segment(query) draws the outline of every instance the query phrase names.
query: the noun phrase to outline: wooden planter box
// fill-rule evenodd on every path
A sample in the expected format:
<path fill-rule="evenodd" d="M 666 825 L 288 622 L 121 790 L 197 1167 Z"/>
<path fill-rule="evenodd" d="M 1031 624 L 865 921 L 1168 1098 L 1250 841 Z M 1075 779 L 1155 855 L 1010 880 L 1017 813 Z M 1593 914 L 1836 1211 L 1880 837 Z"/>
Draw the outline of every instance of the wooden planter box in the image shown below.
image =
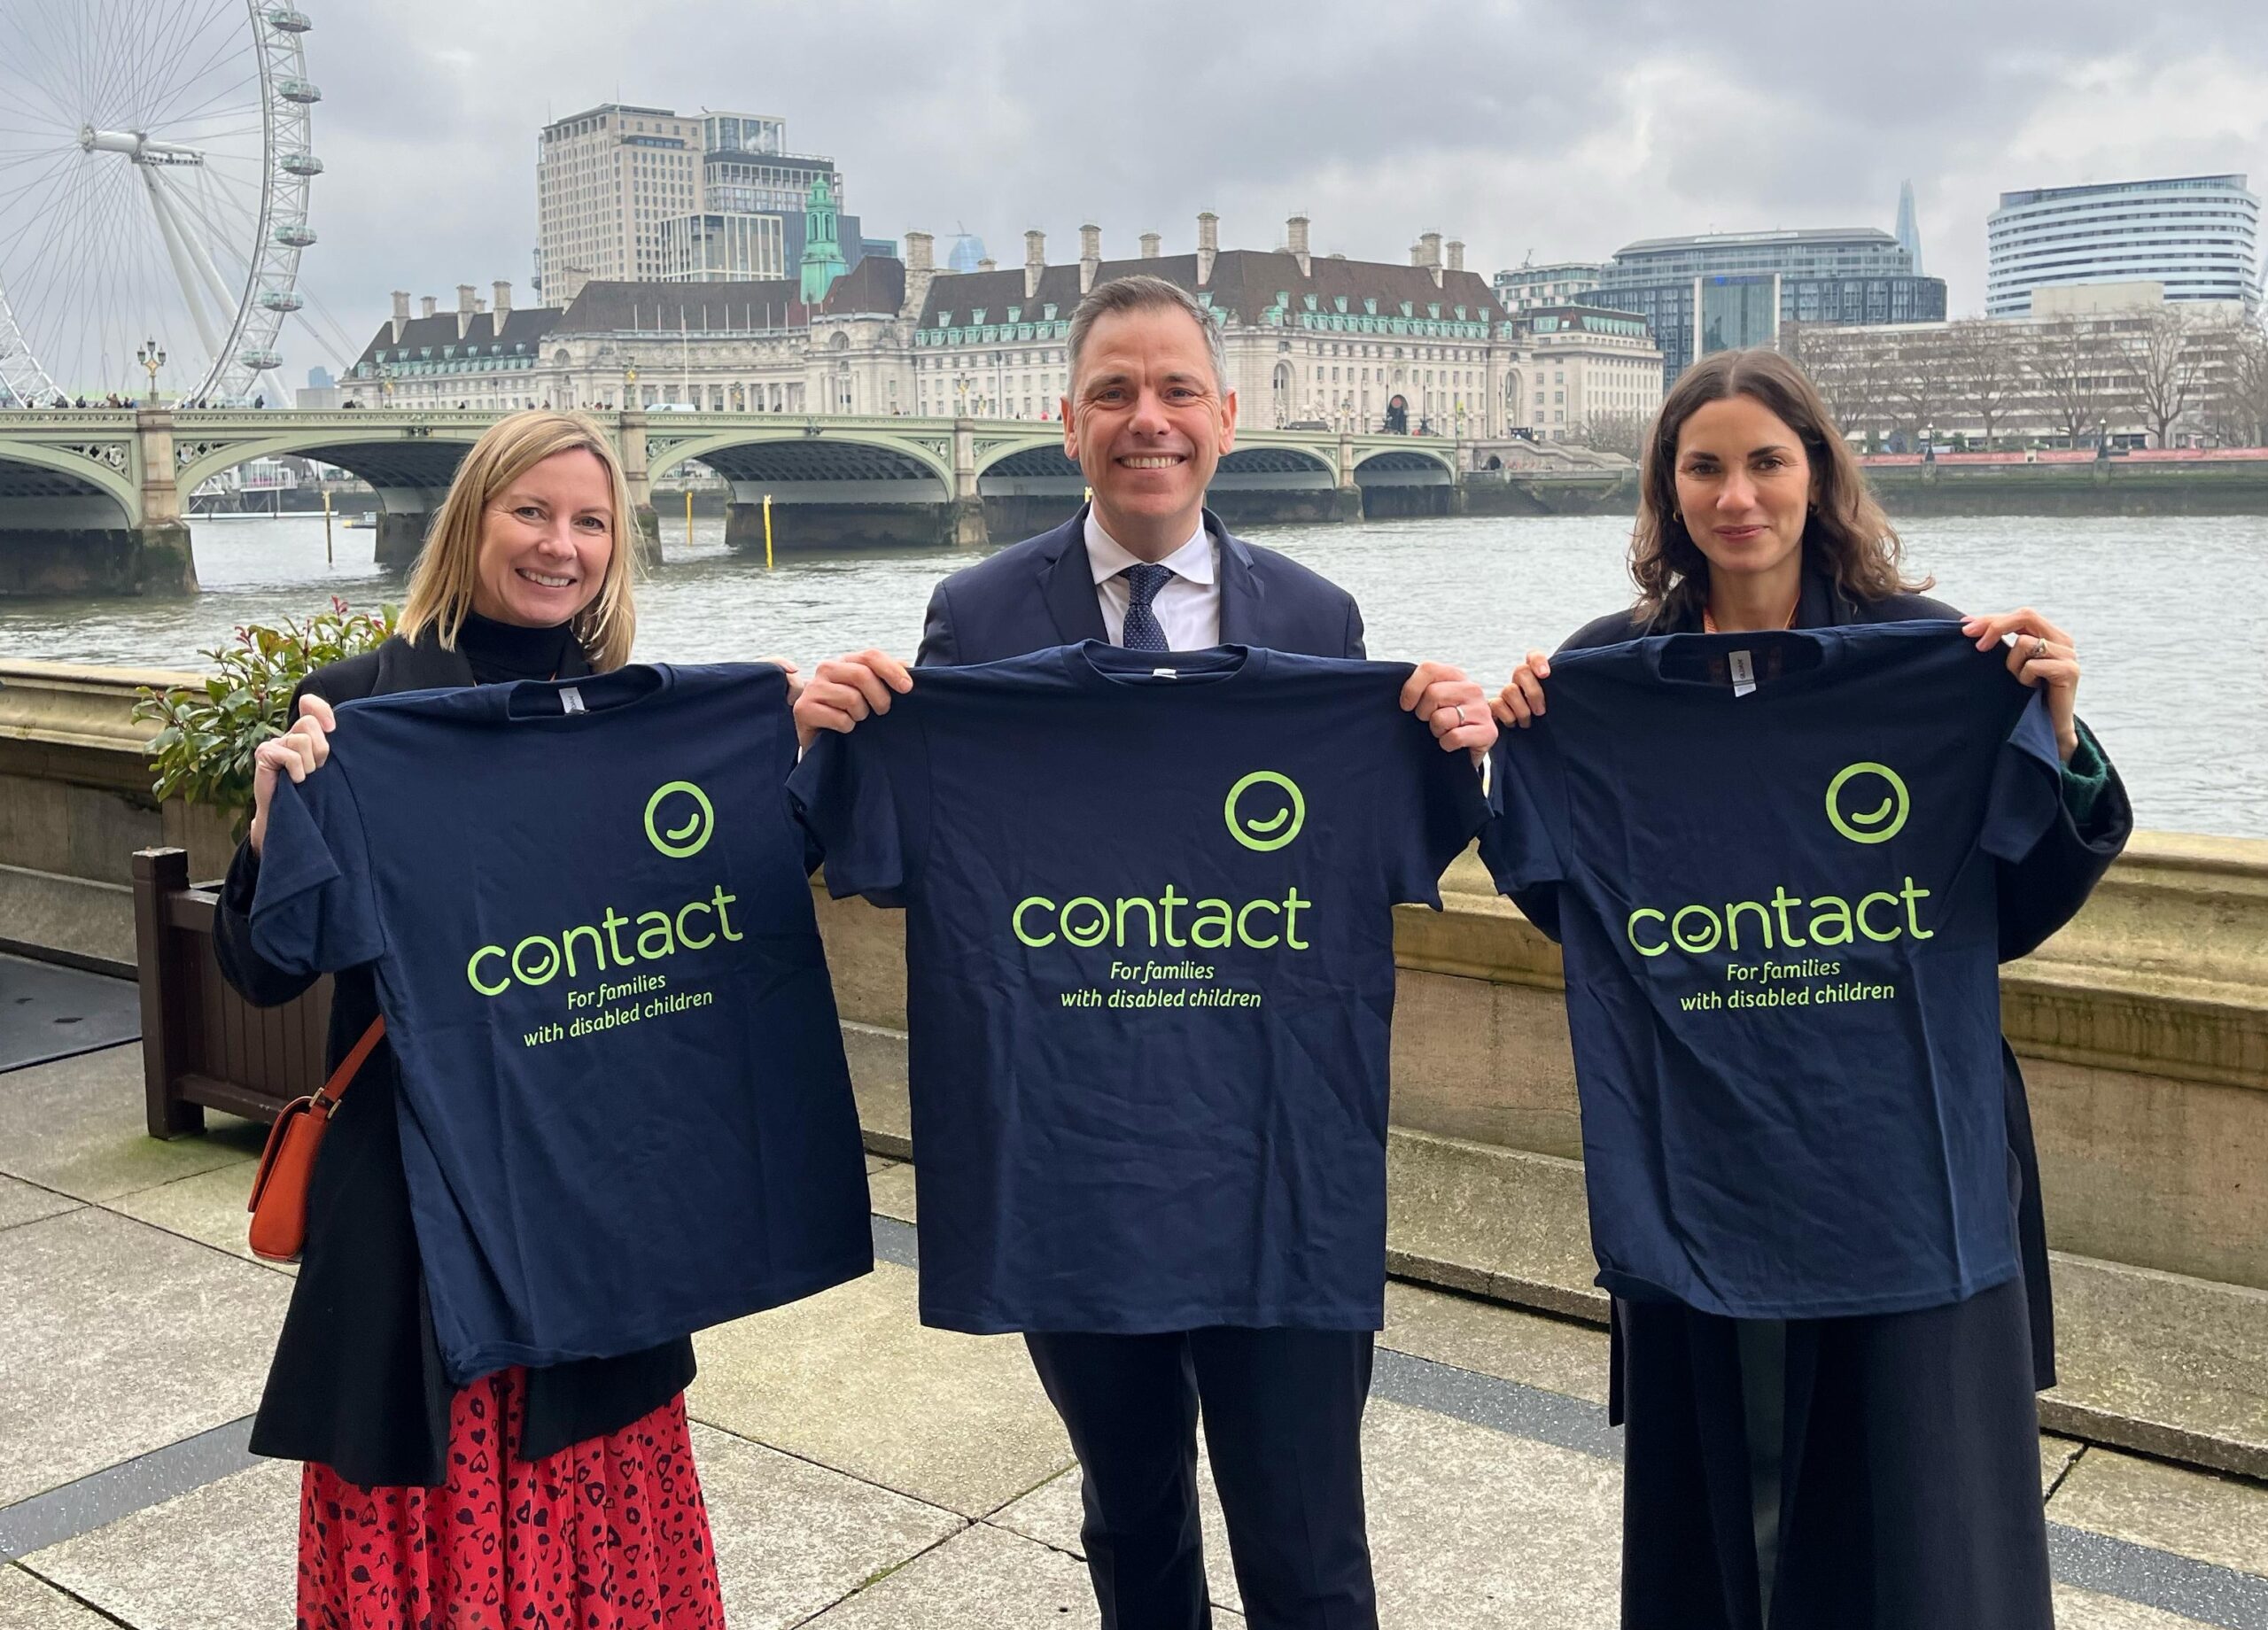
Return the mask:
<path fill-rule="evenodd" d="M 291 1003 L 268 1009 L 253 1006 L 227 984 L 217 964 L 213 938 L 218 885 L 191 885 L 187 850 L 159 847 L 134 852 L 132 880 L 148 1131 L 161 1139 L 203 1131 L 206 1107 L 261 1122 L 271 1121 L 285 1103 L 321 1085 L 332 984 L 327 976 Z"/>

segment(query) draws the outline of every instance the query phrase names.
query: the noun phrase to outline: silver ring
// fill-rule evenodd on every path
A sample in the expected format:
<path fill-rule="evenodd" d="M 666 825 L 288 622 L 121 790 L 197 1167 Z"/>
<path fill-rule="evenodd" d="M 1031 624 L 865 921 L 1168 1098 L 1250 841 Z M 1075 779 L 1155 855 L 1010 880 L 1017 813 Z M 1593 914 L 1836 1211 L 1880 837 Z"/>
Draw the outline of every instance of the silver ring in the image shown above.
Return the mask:
<path fill-rule="evenodd" d="M 1456 715 L 1458 724 L 1461 727 L 1466 722 L 1463 704 L 1453 704 L 1453 709 Z"/>
<path fill-rule="evenodd" d="M 2031 658 L 2036 661 L 2047 655 L 2049 648 L 2049 641 L 2044 637 L 2037 637 Z"/>

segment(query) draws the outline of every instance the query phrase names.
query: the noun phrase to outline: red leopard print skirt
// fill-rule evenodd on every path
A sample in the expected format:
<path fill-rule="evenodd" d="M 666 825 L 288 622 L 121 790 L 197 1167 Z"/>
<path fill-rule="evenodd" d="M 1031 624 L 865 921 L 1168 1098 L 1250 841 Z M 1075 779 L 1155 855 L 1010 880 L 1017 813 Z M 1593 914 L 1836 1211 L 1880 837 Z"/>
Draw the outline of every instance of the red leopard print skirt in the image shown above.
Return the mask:
<path fill-rule="evenodd" d="M 709 1524 L 691 1450 L 683 1394 L 617 1432 L 569 1447 L 537 1463 L 513 1458 L 523 1412 L 524 1372 L 510 1368 L 458 1390 L 451 1406 L 448 1481 L 442 1487 L 360 1487 L 318 1463 L 305 1467 L 299 1552 L 299 1630 L 723 1630 L 724 1621 Z"/>

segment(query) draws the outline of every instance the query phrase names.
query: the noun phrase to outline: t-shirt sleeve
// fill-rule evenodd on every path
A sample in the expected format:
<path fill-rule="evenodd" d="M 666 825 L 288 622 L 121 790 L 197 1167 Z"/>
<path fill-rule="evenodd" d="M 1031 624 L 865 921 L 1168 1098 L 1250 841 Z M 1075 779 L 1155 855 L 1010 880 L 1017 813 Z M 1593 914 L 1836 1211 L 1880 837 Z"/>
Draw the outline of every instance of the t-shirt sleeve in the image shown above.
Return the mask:
<path fill-rule="evenodd" d="M 1507 895 L 1563 882 L 1565 873 L 1561 835 L 1566 827 L 1565 779 L 1547 719 L 1526 728 L 1502 731 L 1493 750 L 1493 817 L 1481 833 L 1480 853 L 1499 890 Z"/>
<path fill-rule="evenodd" d="M 1393 902 L 1440 906 L 1439 880 L 1445 868 L 1462 852 L 1486 820 L 1488 811 L 1479 771 L 1466 752 L 1443 752 L 1426 727 L 1407 714 L 1396 720 L 1406 749 L 1418 758 L 1405 779 L 1413 805 L 1394 826 L 1398 838 L 1391 854 L 1389 884 Z"/>
<path fill-rule="evenodd" d="M 265 960 L 291 974 L 314 974 L 369 963 L 386 949 L 361 815 L 348 772 L 333 753 L 331 765 L 298 783 L 279 778 L 271 803 L 250 917 L 252 946 Z"/>
<path fill-rule="evenodd" d="M 875 725 L 870 723 L 848 734 L 821 732 L 788 781 L 788 795 L 797 816 L 820 850 L 829 894 L 836 899 L 858 895 L 881 906 L 903 906 L 906 871 L 905 846 L 888 756 Z"/>
<path fill-rule="evenodd" d="M 2043 694 L 2034 693 L 2024 703 L 1998 754 L 1979 842 L 1984 852 L 2008 863 L 2021 861 L 2061 815 L 2063 769 Z"/>

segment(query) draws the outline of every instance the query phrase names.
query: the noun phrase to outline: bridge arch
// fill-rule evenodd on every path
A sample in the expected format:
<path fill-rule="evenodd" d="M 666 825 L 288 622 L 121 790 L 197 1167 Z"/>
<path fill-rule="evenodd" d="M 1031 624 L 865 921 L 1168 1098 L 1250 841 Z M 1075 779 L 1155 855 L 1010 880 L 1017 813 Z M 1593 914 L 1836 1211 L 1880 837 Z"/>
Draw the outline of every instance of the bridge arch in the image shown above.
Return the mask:
<path fill-rule="evenodd" d="M 13 530 L 52 524 L 133 526 L 141 517 L 140 496 L 128 473 L 89 458 L 65 446 L 10 441 L 0 456 L 0 529 Z"/>
<path fill-rule="evenodd" d="M 1390 448 L 1375 448 L 1357 457 L 1353 474 L 1358 486 L 1445 486 L 1454 485 L 1457 476 L 1452 453 L 1415 443 Z"/>
<path fill-rule="evenodd" d="M 736 500 L 758 502 L 768 491 L 777 502 L 827 503 L 860 502 L 936 503 L 951 498 L 954 475 L 946 454 L 916 438 L 824 431 L 794 423 L 700 434 L 665 442 L 649 430 L 650 470 L 656 477 L 695 461 L 733 485 Z"/>
<path fill-rule="evenodd" d="M 390 513 L 410 506 L 386 502 L 387 493 L 445 493 L 457 470 L 486 425 L 470 427 L 434 427 L 426 433 L 405 436 L 397 431 L 357 434 L 337 427 L 206 445 L 192 432 L 176 432 L 176 449 L 192 453 L 177 469 L 176 486 L 183 514 L 188 512 L 190 495 L 205 483 L 231 469 L 263 457 L 295 456 L 336 466 L 362 479 L 380 494 L 382 504 Z"/>

